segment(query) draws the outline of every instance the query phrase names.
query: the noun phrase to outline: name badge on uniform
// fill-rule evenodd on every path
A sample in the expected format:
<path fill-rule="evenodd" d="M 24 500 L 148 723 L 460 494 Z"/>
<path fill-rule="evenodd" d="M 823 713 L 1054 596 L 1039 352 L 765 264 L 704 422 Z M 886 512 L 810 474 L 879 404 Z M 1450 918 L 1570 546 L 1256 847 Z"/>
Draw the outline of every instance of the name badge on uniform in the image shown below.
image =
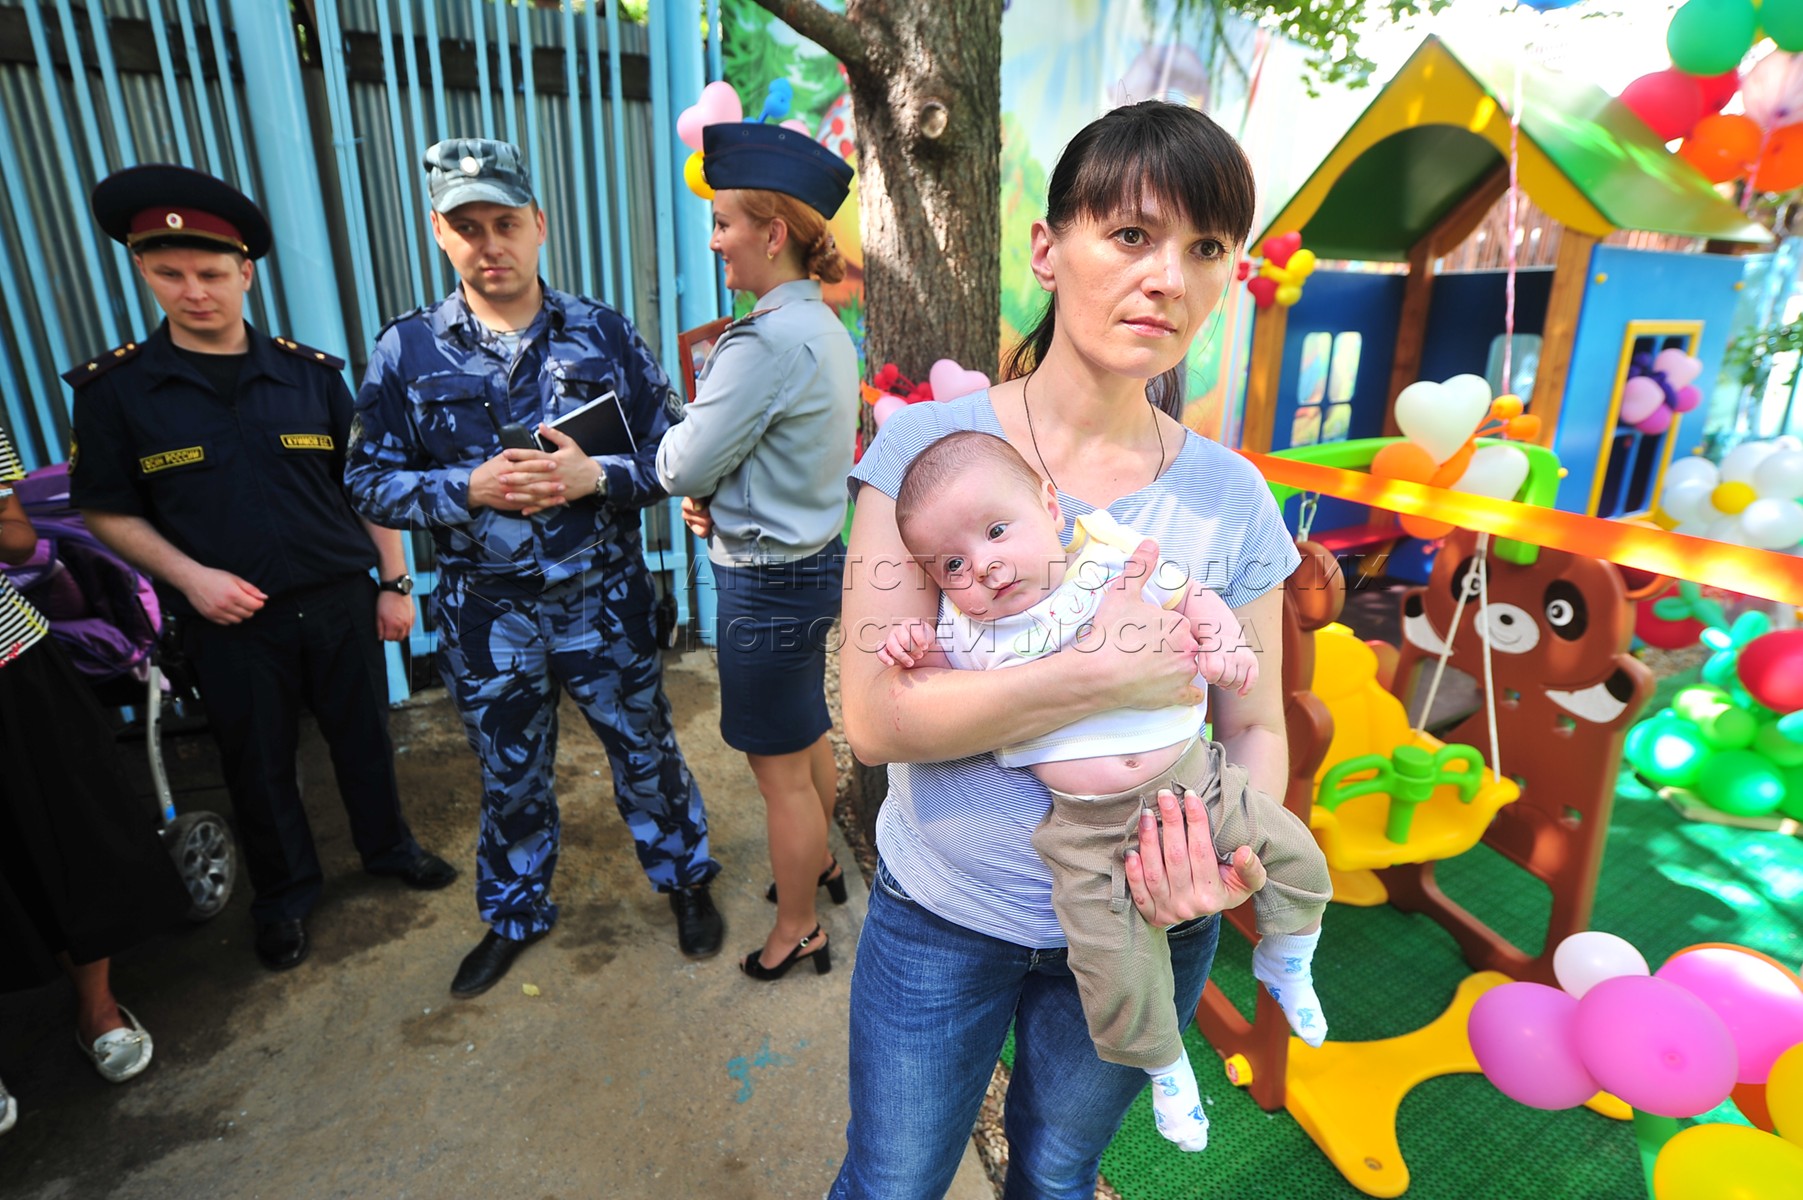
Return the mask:
<path fill-rule="evenodd" d="M 329 451 L 336 449 L 332 435 L 314 433 L 280 434 L 281 445 L 286 449 L 318 450 Z"/>
<path fill-rule="evenodd" d="M 205 460 L 205 449 L 200 446 L 171 450 L 144 457 L 139 460 L 141 470 L 146 474 L 151 474 L 167 469 L 195 464 Z"/>

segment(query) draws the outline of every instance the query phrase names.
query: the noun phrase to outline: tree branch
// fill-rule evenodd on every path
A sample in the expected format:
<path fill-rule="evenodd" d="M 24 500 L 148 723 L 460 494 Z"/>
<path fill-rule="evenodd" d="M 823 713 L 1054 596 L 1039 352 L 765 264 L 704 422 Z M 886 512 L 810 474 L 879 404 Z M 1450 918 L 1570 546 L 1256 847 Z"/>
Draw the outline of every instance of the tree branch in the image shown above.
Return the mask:
<path fill-rule="evenodd" d="M 863 65 L 867 50 L 855 23 L 847 18 L 824 7 L 815 0 L 754 0 L 758 5 L 786 23 L 798 33 L 812 41 L 848 67 Z"/>

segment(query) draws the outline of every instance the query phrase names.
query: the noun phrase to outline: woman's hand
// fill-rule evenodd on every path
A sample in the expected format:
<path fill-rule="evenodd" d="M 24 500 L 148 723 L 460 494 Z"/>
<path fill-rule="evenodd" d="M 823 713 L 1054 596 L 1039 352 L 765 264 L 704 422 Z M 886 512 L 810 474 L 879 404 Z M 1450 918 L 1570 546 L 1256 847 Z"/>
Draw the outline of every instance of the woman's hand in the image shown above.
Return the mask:
<path fill-rule="evenodd" d="M 693 535 L 704 540 L 708 538 L 713 527 L 713 523 L 707 502 L 691 497 L 683 497 L 681 504 L 681 519 Z"/>
<path fill-rule="evenodd" d="M 1190 791 L 1181 803 L 1170 790 L 1158 792 L 1159 820 L 1146 810 L 1141 816 L 1138 850 L 1128 849 L 1125 861 L 1125 874 L 1136 908 L 1148 923 L 1161 928 L 1238 906 L 1265 885 L 1267 872 L 1250 847 L 1243 846 L 1234 851 L 1231 863 L 1223 864 L 1217 857 L 1204 804 L 1200 795 Z"/>
<path fill-rule="evenodd" d="M 1088 656 L 1088 668 L 1103 684 L 1114 707 L 1157 708 L 1200 705 L 1205 693 L 1195 685 L 1199 648 L 1192 622 L 1179 611 L 1166 610 L 1143 599 L 1142 590 L 1158 562 L 1158 545 L 1148 538 L 1134 551 L 1118 576 L 1106 586 L 1104 598 L 1088 630 L 1077 639 L 1073 649 Z"/>

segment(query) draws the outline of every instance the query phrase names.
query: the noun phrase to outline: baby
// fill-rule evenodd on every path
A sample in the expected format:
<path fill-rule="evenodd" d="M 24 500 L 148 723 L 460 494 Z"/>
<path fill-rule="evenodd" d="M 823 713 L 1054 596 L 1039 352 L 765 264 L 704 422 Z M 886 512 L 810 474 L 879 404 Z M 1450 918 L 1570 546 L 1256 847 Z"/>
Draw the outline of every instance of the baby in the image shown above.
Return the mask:
<path fill-rule="evenodd" d="M 1096 713 L 1045 735 L 994 751 L 1003 766 L 1029 768 L 1052 793 L 1052 808 L 1031 839 L 1053 875 L 1053 904 L 1069 944 L 1068 959 L 1099 1057 L 1144 1069 L 1153 1079 L 1154 1113 L 1160 1133 L 1186 1151 L 1206 1146 L 1207 1123 L 1172 1001 L 1174 982 L 1164 930 L 1148 926 L 1133 906 L 1123 874 L 1124 850 L 1137 847 L 1140 811 L 1153 808 L 1159 789 L 1203 795 L 1217 851 L 1226 859 L 1237 845 L 1251 845 L 1268 872 L 1268 883 L 1253 899 L 1260 938 L 1253 955 L 1253 973 L 1278 1001 L 1296 1035 L 1315 1047 L 1327 1033 L 1310 972 L 1322 912 L 1331 892 L 1326 862 L 1306 826 L 1277 801 L 1249 787 L 1244 768 L 1227 762 L 1221 746 L 1200 739 L 1205 706 L 1120 710 Z M 903 543 L 949 602 L 940 625 L 917 619 L 892 629 L 877 656 L 892 666 L 997 669 L 1020 665 L 1072 643 L 1099 609 L 1106 590 L 1143 539 L 1101 510 L 1075 518 L 1073 540 L 1065 546 L 1057 494 L 1004 439 L 966 430 L 940 439 L 914 459 L 897 493 L 896 516 Z M 1206 684 L 1247 693 L 1257 678 L 1257 662 L 1234 615 L 1218 595 L 1189 580 L 1176 564 L 1161 560 L 1142 590 L 1145 599 L 1187 617 L 1199 641 L 1198 675 Z"/>

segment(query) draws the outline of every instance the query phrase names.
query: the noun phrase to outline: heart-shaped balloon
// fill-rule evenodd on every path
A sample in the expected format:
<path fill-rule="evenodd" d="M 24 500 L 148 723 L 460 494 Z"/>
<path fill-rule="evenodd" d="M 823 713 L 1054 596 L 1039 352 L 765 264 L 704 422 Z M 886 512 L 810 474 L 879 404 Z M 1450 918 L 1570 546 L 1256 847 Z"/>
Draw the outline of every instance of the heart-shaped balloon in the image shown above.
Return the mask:
<path fill-rule="evenodd" d="M 1667 383 L 1675 390 L 1692 383 L 1702 371 L 1702 364 L 1700 360 L 1687 354 L 1679 348 L 1673 347 L 1660 351 L 1654 360 L 1653 369 L 1663 374 Z"/>
<path fill-rule="evenodd" d="M 740 122 L 743 117 L 742 103 L 735 89 L 724 81 L 715 81 L 704 87 L 696 104 L 685 109 L 677 119 L 677 134 L 684 144 L 697 151 L 703 150 L 702 129 L 708 125 L 720 122 Z"/>
<path fill-rule="evenodd" d="M 789 129 L 810 137 L 812 136 L 812 132 L 805 121 L 795 118 L 791 118 L 781 122 L 781 128 Z"/>
<path fill-rule="evenodd" d="M 879 430 L 894 413 L 906 407 L 908 402 L 900 396 L 890 394 L 884 396 L 876 402 L 873 408 L 873 422 Z"/>
<path fill-rule="evenodd" d="M 1276 281 L 1267 277 L 1257 276 L 1247 281 L 1247 287 L 1253 296 L 1257 307 L 1261 309 L 1269 309 L 1274 302 L 1278 286 Z"/>
<path fill-rule="evenodd" d="M 1513 500 L 1527 480 L 1529 469 L 1527 454 L 1517 447 L 1504 444 L 1493 444 L 1478 448 L 1464 474 L 1453 485 L 1453 490 L 1505 500 Z"/>
<path fill-rule="evenodd" d="M 982 391 L 991 385 L 988 376 L 978 371 L 965 369 L 952 359 L 946 358 L 935 361 L 929 372 L 929 381 L 934 399 L 942 401 L 950 400 Z"/>
<path fill-rule="evenodd" d="M 1395 403 L 1395 419 L 1403 434 L 1427 451 L 1435 463 L 1440 463 L 1453 455 L 1474 433 L 1489 411 L 1491 396 L 1489 386 L 1480 376 L 1461 375 L 1441 383 L 1419 381 L 1403 389 Z"/>
<path fill-rule="evenodd" d="M 1284 234 L 1268 237 L 1263 244 L 1265 258 L 1281 268 L 1287 266 L 1292 256 L 1302 247 L 1302 237 L 1298 231 L 1291 231 Z"/>
<path fill-rule="evenodd" d="M 1646 376 L 1634 376 L 1626 381 L 1622 391 L 1619 418 L 1624 423 L 1637 426 L 1655 411 L 1664 405 L 1665 393 L 1656 381 Z"/>

